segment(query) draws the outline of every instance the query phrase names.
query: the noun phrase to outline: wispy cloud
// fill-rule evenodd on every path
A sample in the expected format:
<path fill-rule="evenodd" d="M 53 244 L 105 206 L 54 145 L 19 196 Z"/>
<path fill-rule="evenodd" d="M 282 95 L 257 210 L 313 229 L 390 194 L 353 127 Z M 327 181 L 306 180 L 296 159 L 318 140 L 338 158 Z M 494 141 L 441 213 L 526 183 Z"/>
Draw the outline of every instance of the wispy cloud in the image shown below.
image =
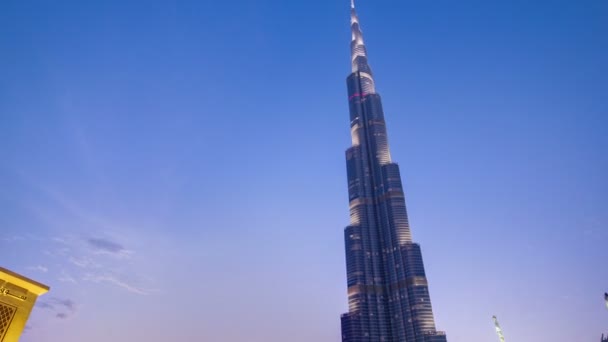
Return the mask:
<path fill-rule="evenodd" d="M 47 302 L 41 301 L 36 304 L 40 309 L 53 309 L 54 307 L 54 306 Z"/>
<path fill-rule="evenodd" d="M 76 284 L 78 283 L 74 277 L 73 277 L 64 270 L 63 270 L 58 278 L 58 281 L 66 283 L 71 283 Z"/>
<path fill-rule="evenodd" d="M 76 306 L 74 302 L 72 300 L 66 299 L 56 299 L 56 303 L 63 307 L 68 309 L 69 311 L 73 312 L 76 310 Z"/>
<path fill-rule="evenodd" d="M 123 246 L 116 242 L 98 238 L 91 238 L 87 240 L 89 244 L 98 250 L 107 252 L 112 253 L 120 253 L 124 251 L 125 249 Z"/>
<path fill-rule="evenodd" d="M 21 236 L 10 236 L 8 237 L 0 237 L 0 241 L 5 242 L 13 242 L 18 241 L 25 240 L 25 237 Z"/>
<path fill-rule="evenodd" d="M 68 262 L 78 267 L 86 269 L 96 268 L 100 268 L 102 266 L 101 265 L 94 261 L 92 258 L 88 257 L 76 257 L 72 256 L 68 258 Z"/>
<path fill-rule="evenodd" d="M 149 295 L 158 292 L 157 290 L 144 289 L 135 285 L 131 284 L 117 275 L 107 274 L 101 274 L 97 275 L 93 274 L 88 274 L 84 276 L 83 280 L 98 283 L 107 283 L 111 284 L 135 294 L 144 295 Z"/>
<path fill-rule="evenodd" d="M 46 273 L 48 272 L 48 268 L 44 266 L 40 265 L 36 265 L 38 266 L 33 266 L 26 268 L 29 270 L 36 271 L 44 273 Z"/>
<path fill-rule="evenodd" d="M 129 257 L 132 253 L 131 251 L 127 250 L 124 246 L 117 242 L 109 239 L 103 238 L 90 238 L 86 240 L 89 247 L 92 248 L 93 252 L 97 254 L 105 254 L 118 257 Z"/>
<path fill-rule="evenodd" d="M 94 237 L 60 236 L 51 239 L 58 248 L 46 254 L 62 261 L 63 270 L 58 280 L 65 283 L 73 283 L 86 282 L 103 283 L 114 286 L 132 293 L 142 295 L 147 295 L 158 292 L 147 288 L 141 284 L 148 282 L 142 280 L 147 278 L 138 273 L 130 262 L 125 263 L 125 260 L 129 260 L 135 253 L 113 237 L 98 237 L 103 234 Z M 128 278 L 122 274 L 129 274 Z"/>
<path fill-rule="evenodd" d="M 75 314 L 77 310 L 77 307 L 73 300 L 67 299 L 63 299 L 55 297 L 51 297 L 51 298 L 39 301 L 36 306 L 41 309 L 50 311 L 55 314 L 55 317 L 59 319 L 66 319 Z"/>
<path fill-rule="evenodd" d="M 59 273 L 56 280 L 65 284 L 78 284 L 82 286 L 84 282 L 92 282 L 114 286 L 129 292 L 147 296 L 155 291 L 148 290 L 152 280 L 144 274 L 147 267 L 143 262 L 143 258 L 137 259 L 137 250 L 130 245 L 129 241 L 141 241 L 138 236 L 128 238 L 128 236 L 135 234 L 136 230 L 132 229 L 121 222 L 114 221 L 106 216 L 82 206 L 81 202 L 75 201 L 64 192 L 38 183 L 36 188 L 45 195 L 55 210 L 48 210 L 46 206 L 40 206 L 35 203 L 28 206 L 39 219 L 45 221 L 51 226 L 55 227 L 51 236 L 23 236 L 28 241 L 36 238 L 40 245 L 45 247 L 42 251 L 46 258 L 45 264 L 35 268 L 38 272 Z"/>

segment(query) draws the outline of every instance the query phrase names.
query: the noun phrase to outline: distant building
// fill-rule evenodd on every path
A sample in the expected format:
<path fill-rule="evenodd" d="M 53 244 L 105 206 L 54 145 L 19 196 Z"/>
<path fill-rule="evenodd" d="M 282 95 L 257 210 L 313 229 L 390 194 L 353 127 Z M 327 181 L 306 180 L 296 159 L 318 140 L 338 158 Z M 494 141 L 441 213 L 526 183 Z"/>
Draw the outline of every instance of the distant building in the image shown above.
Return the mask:
<path fill-rule="evenodd" d="M 608 335 L 606 336 L 605 337 L 603 333 L 602 336 L 601 342 L 608 342 Z"/>
<path fill-rule="evenodd" d="M 39 296 L 49 291 L 49 287 L 10 271 L 0 267 L 0 342 L 18 342 L 19 339 L 25 327 L 31 311 L 38 297 Z"/>

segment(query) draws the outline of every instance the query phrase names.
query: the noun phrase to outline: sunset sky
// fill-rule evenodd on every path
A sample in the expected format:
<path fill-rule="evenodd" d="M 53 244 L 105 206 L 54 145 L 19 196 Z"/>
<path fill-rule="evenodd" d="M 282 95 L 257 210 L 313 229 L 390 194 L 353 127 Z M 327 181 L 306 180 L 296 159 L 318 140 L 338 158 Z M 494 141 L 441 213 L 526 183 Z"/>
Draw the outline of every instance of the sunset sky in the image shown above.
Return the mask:
<path fill-rule="evenodd" d="M 21 342 L 152 342 L 183 341 L 234 342 L 340 342 L 340 314 L 347 310 L 343 231 L 349 220 L 344 150 L 350 145 L 346 76 L 350 73 L 349 0 L 124 1 L 31 1 L 3 0 L 0 5 L 0 265 L 49 285 L 52 291 L 39 299 Z M 608 329 L 608 311 L 602 302 L 608 279 L 608 0 L 420 1 L 358 0 L 357 6 L 377 86 L 383 98 L 392 156 L 401 168 L 414 240 L 422 246 L 437 325 L 452 342 L 498 342 L 491 317 L 497 314 L 508 341 L 597 342 Z"/>

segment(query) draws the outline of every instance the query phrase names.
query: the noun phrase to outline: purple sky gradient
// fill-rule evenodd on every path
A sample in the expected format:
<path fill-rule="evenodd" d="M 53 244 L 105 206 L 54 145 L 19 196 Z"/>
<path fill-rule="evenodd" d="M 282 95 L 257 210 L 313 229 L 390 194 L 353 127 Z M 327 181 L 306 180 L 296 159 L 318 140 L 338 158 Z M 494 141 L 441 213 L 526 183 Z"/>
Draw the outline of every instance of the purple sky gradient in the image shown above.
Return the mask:
<path fill-rule="evenodd" d="M 340 340 L 339 315 L 347 310 L 343 228 L 349 223 L 344 152 L 350 142 L 345 79 L 349 72 L 349 1 L 71 1 L 52 2 L 7 0 L 0 4 L 0 265 L 50 285 L 51 292 L 39 300 L 22 342 L 190 341 L 253 342 L 334 342 Z M 414 239 L 422 245 L 438 327 L 447 332 L 449 342 L 496 342 L 491 316 L 498 315 L 508 341 L 598 341 L 602 332 L 608 333 L 608 313 L 602 299 L 608 288 L 608 63 L 608 2 L 603 0 L 425 1 L 358 0 L 358 8 L 379 93 L 383 96 L 393 159 L 401 165 Z"/>

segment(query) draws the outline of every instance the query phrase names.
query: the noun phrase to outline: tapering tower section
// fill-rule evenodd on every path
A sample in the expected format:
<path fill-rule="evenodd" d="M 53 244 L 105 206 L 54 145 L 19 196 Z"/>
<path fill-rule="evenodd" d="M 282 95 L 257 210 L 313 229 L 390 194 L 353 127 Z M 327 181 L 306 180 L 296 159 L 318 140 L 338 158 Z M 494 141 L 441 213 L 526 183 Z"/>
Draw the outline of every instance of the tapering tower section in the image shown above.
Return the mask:
<path fill-rule="evenodd" d="M 446 342 L 445 333 L 436 331 L 420 246 L 412 241 L 399 168 L 391 159 L 383 110 L 380 96 L 377 92 L 354 2 L 351 0 L 351 54 L 352 72 L 347 79 L 352 145 L 346 152 L 348 188 L 350 209 L 350 224 L 345 230 L 346 257 L 349 312 L 342 315 L 342 341 L 347 342 Z"/>
<path fill-rule="evenodd" d="M 362 79 L 363 91 L 366 93 L 375 93 L 375 87 L 371 69 L 368 64 L 367 51 L 364 43 L 363 36 L 359 23 L 359 21 L 354 4 L 354 0 L 351 0 L 351 31 L 352 35 L 351 42 L 351 54 L 352 72 L 355 73 L 360 72 Z"/>

